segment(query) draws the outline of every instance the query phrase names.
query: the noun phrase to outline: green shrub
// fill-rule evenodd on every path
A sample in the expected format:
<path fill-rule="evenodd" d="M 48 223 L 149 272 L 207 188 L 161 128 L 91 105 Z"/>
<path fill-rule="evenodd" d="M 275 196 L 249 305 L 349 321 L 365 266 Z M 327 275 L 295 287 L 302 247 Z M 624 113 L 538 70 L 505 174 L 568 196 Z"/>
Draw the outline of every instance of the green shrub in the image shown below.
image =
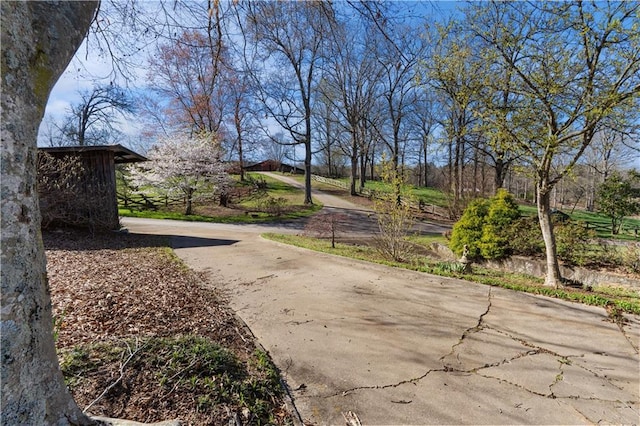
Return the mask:
<path fill-rule="evenodd" d="M 589 229 L 581 222 L 568 221 L 554 224 L 554 232 L 556 240 L 556 248 L 558 257 L 577 265 L 584 265 L 588 259 L 590 248 L 590 242 L 595 236 L 595 231 Z"/>
<path fill-rule="evenodd" d="M 453 252 L 458 255 L 462 255 L 465 245 L 468 246 L 470 257 L 477 257 L 481 254 L 480 243 L 482 238 L 485 219 L 488 213 L 490 204 L 488 200 L 484 199 L 477 199 L 470 202 L 460 218 L 454 225 L 451 234 L 450 247 Z"/>
<path fill-rule="evenodd" d="M 593 260 L 593 248 L 591 242 L 595 236 L 594 230 L 589 230 L 582 222 L 555 220 L 554 225 L 554 234 L 556 241 L 556 249 L 558 257 L 573 264 L 582 265 Z M 526 256 L 535 256 L 544 254 L 545 247 L 537 217 L 524 217 L 513 222 L 509 227 L 507 237 L 511 253 Z"/>
<path fill-rule="evenodd" d="M 512 254 L 517 254 L 525 256 L 535 256 L 544 253 L 544 244 L 539 224 L 537 217 L 523 217 L 513 222 L 509 227 L 508 231 L 509 244 Z"/>
<path fill-rule="evenodd" d="M 640 273 L 640 243 L 632 243 L 623 248 L 621 252 L 621 262 L 623 267 L 627 272 L 636 274 Z"/>
<path fill-rule="evenodd" d="M 286 199 L 282 197 L 274 197 L 268 196 L 258 201 L 258 208 L 262 211 L 272 215 L 281 216 L 287 203 Z"/>
<path fill-rule="evenodd" d="M 500 189 L 496 195 L 489 200 L 481 199 L 474 200 L 468 205 L 459 221 L 454 225 L 451 237 L 450 248 L 458 255 L 462 254 L 465 244 L 468 248 L 470 256 L 491 259 L 505 257 L 510 251 L 509 243 L 511 236 L 509 231 L 513 224 L 520 216 L 519 208 L 510 194 L 505 189 Z"/>
<path fill-rule="evenodd" d="M 520 212 L 518 206 L 511 195 L 504 189 L 499 189 L 498 193 L 490 200 L 489 206 L 485 222 L 482 228 L 482 235 L 480 243 L 480 252 L 483 258 L 488 259 L 495 259 L 504 257 L 509 254 L 509 228 L 513 222 L 520 218 Z"/>

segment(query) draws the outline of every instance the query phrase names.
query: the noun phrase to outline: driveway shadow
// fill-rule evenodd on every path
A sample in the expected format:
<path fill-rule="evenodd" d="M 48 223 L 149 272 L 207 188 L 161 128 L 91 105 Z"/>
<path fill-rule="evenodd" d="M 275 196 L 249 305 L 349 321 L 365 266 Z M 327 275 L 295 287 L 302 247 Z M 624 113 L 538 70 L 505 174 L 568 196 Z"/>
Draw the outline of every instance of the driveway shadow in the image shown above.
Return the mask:
<path fill-rule="evenodd" d="M 167 236 L 170 240 L 171 247 L 175 249 L 190 248 L 204 247 L 227 246 L 232 245 L 240 241 L 238 240 L 221 239 L 209 238 L 195 237 L 185 236 Z"/>
<path fill-rule="evenodd" d="M 92 232 L 81 229 L 63 229 L 65 230 L 47 231 L 43 232 L 43 241 L 46 250 L 86 251 L 107 249 L 116 250 L 135 248 L 165 247 L 180 248 L 226 246 L 234 244 L 239 240 L 222 239 L 168 235 L 154 235 L 123 232 Z"/>

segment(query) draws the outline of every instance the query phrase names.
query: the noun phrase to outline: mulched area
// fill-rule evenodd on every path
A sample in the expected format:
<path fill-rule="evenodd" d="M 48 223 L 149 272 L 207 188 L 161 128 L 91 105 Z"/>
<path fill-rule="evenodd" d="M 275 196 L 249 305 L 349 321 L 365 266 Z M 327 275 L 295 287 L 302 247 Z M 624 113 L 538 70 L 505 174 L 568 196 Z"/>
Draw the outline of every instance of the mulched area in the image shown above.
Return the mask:
<path fill-rule="evenodd" d="M 202 278 L 182 264 L 168 247 L 166 239 L 161 237 L 115 233 L 93 234 L 81 231 L 64 230 L 43 233 L 47 262 L 47 269 L 54 316 L 54 330 L 61 359 L 68 353 L 90 352 L 107 344 L 117 349 L 150 338 L 173 338 L 183 336 L 198 336 L 217 343 L 235 356 L 247 371 L 243 380 L 264 374 L 256 367 L 256 345 L 253 337 L 223 300 L 211 290 L 205 288 Z M 158 382 L 158 375 L 129 371 L 123 376 L 122 360 L 98 366 L 78 380 L 73 380 L 72 394 L 82 409 L 93 401 L 120 376 L 120 384 L 90 408 L 91 414 L 147 422 L 178 418 L 186 424 L 228 424 L 231 418 L 249 424 L 257 422 L 246 407 L 235 406 L 230 397 L 214 409 L 203 410 L 202 398 L 187 386 L 168 393 Z M 278 423 L 285 422 L 288 416 L 280 392 L 273 392 L 268 415 Z M 166 402 L 167 396 L 174 400 Z"/>

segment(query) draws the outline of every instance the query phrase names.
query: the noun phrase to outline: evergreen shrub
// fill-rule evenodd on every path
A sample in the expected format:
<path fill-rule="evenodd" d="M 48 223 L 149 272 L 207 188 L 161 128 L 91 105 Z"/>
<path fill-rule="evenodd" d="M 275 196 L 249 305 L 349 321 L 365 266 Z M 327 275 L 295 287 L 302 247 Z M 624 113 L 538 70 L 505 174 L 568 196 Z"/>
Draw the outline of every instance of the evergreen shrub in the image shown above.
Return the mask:
<path fill-rule="evenodd" d="M 456 254 L 461 255 L 466 244 L 468 248 L 470 256 L 491 259 L 504 257 L 510 253 L 510 247 L 509 243 L 511 236 L 509 232 L 513 224 L 520 216 L 519 209 L 512 196 L 505 189 L 500 189 L 496 195 L 489 200 L 483 199 L 474 200 L 467 206 L 461 218 L 453 227 L 451 238 L 450 247 Z"/>
<path fill-rule="evenodd" d="M 480 251 L 483 258 L 488 259 L 493 259 L 502 258 L 510 254 L 509 246 L 510 242 L 509 229 L 512 223 L 520 218 L 520 213 L 519 208 L 512 196 L 504 189 L 499 189 L 498 193 L 490 200 L 489 206 L 485 222 L 482 228 L 482 235 L 480 243 Z"/>
<path fill-rule="evenodd" d="M 485 199 L 478 199 L 471 201 L 464 211 L 460 219 L 455 223 L 453 227 L 449 246 L 454 253 L 458 255 L 462 254 L 465 245 L 467 245 L 470 257 L 478 257 L 480 254 L 480 243 L 483 233 L 483 227 L 489 208 L 489 201 Z"/>

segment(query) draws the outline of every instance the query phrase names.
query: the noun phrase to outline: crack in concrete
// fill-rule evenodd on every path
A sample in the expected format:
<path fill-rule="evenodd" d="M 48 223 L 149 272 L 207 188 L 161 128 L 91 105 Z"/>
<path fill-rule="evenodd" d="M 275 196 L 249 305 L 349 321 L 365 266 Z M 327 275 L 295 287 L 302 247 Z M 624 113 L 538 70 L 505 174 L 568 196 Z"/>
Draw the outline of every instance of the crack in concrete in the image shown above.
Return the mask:
<path fill-rule="evenodd" d="M 636 354 L 640 354 L 640 349 L 634 344 L 632 339 L 631 339 L 627 333 L 624 328 L 624 321 L 616 321 L 616 323 L 620 331 L 632 348 L 635 352 Z"/>
<path fill-rule="evenodd" d="M 605 419 L 601 419 L 597 421 L 594 421 L 591 419 L 576 407 L 572 406 L 571 406 L 574 410 L 576 412 L 585 419 L 585 424 L 592 424 L 594 425 L 601 424 L 601 422 Z"/>
<path fill-rule="evenodd" d="M 577 358 L 585 356 L 583 355 L 576 355 L 574 356 L 567 356 L 566 359 L 572 363 L 570 364 L 587 372 L 591 374 L 595 377 L 604 380 L 609 384 L 619 390 L 624 390 L 624 387 L 616 385 L 608 376 L 599 373 L 590 369 L 583 365 L 579 364 L 573 364 L 571 361 L 572 358 Z"/>
<path fill-rule="evenodd" d="M 480 367 L 477 367 L 467 371 L 470 372 L 477 373 L 478 371 L 489 368 L 498 367 L 524 357 L 529 356 L 537 355 L 541 353 L 540 351 L 534 351 L 530 351 L 519 353 L 512 357 L 508 359 L 503 359 L 497 362 L 490 364 L 486 364 Z"/>
<path fill-rule="evenodd" d="M 407 384 L 414 384 L 420 381 L 426 377 L 430 374 L 434 372 L 446 372 L 452 370 L 445 367 L 441 369 L 430 369 L 424 374 L 418 377 L 406 380 L 401 381 L 393 384 L 355 387 L 329 395 L 328 395 L 323 398 L 330 398 L 338 396 L 346 396 L 351 393 L 361 390 L 376 390 L 392 388 L 398 387 Z"/>
<path fill-rule="evenodd" d="M 564 374 L 563 365 L 570 364 L 568 365 L 572 364 L 565 358 L 557 360 L 559 364 L 559 373 L 555 376 L 554 380 L 549 386 L 550 397 L 555 399 L 556 398 L 555 394 L 553 390 L 553 387 L 564 380 Z"/>
<path fill-rule="evenodd" d="M 485 327 L 483 324 L 485 316 L 489 314 L 492 306 L 492 289 L 493 288 L 489 287 L 487 296 L 488 302 L 486 310 L 479 316 L 478 321 L 476 325 L 465 330 L 462 335 L 458 342 L 453 345 L 450 352 L 446 354 L 439 358 L 439 362 L 450 356 L 454 354 L 457 347 L 463 343 L 466 338 L 470 335 L 478 332 L 484 329 Z"/>
<path fill-rule="evenodd" d="M 629 401 L 611 400 L 594 397 L 585 397 L 578 395 L 557 396 L 552 390 L 547 394 L 535 391 L 527 388 L 517 383 L 512 382 L 499 377 L 476 373 L 481 377 L 488 379 L 492 379 L 504 384 L 512 386 L 525 391 L 534 395 L 550 399 L 567 400 L 571 400 L 594 401 L 614 404 L 618 403 L 625 404 L 628 408 L 632 408 L 631 405 L 638 402 L 633 400 Z M 550 387 L 560 382 L 562 380 L 558 380 L 558 375 Z"/>
<path fill-rule="evenodd" d="M 573 363 L 572 358 L 582 357 L 585 355 L 563 355 L 548 349 L 537 346 L 523 339 L 514 336 L 501 330 L 489 326 L 485 327 L 494 331 L 522 344 L 522 345 L 534 349 L 521 355 L 526 356 L 542 353 L 550 355 L 559 358 L 558 362 L 568 365 L 572 365 L 585 371 L 591 374 L 595 377 L 606 381 L 610 385 L 622 391 L 624 388 L 619 386 L 608 377 L 606 375 L 602 375 L 590 369 L 583 365 L 577 363 Z"/>
<path fill-rule="evenodd" d="M 487 308 L 478 318 L 477 324 L 465 330 L 460 338 L 451 348 L 450 352 L 438 359 L 442 361 L 456 353 L 456 348 L 463 344 L 466 338 L 485 329 L 494 331 L 519 343 L 530 350 L 516 354 L 508 359 L 503 359 L 497 362 L 466 370 L 453 368 L 447 365 L 437 369 L 430 369 L 424 374 L 418 377 L 400 381 L 394 384 L 355 387 L 323 397 L 330 398 L 341 396 L 346 396 L 352 393 L 363 390 L 380 390 L 398 387 L 407 384 L 416 384 L 431 374 L 435 372 L 473 374 L 486 379 L 495 380 L 503 384 L 515 387 L 536 396 L 550 399 L 595 401 L 613 404 L 622 404 L 631 409 L 637 401 L 608 400 L 594 397 L 583 397 L 579 395 L 557 396 L 552 388 L 564 380 L 564 365 L 573 365 L 605 381 L 612 386 L 618 389 L 623 389 L 608 378 L 579 364 L 574 364 L 571 359 L 585 355 L 563 355 L 546 348 L 538 346 L 504 331 L 484 324 L 485 317 L 489 314 L 492 307 L 492 295 L 489 287 Z M 548 385 L 549 393 L 543 393 L 528 388 L 520 384 L 498 377 L 482 374 L 482 370 L 494 367 L 498 367 L 524 357 L 533 356 L 542 354 L 547 354 L 557 358 L 559 371 L 552 383 Z M 637 349 L 626 334 L 621 324 L 619 324 L 620 329 L 625 337 L 630 343 L 634 349 L 638 353 Z M 593 423 L 585 414 L 578 411 L 589 423 Z M 455 355 L 458 360 L 459 355 Z"/>
<path fill-rule="evenodd" d="M 535 391 L 516 383 L 494 376 L 479 373 L 477 369 L 464 370 L 447 367 L 439 369 L 431 369 L 421 376 L 391 384 L 384 385 L 366 386 L 355 387 L 326 396 L 323 398 L 331 398 L 339 396 L 346 396 L 354 392 L 362 390 L 379 390 L 398 387 L 407 384 L 415 384 L 434 372 L 453 373 L 475 374 L 486 379 L 491 379 L 507 385 L 515 387 L 533 395 L 550 399 L 571 400 L 595 401 L 615 404 L 620 402 L 630 408 L 637 401 L 630 401 L 610 400 L 593 397 L 584 397 L 577 395 L 559 396 L 555 395 L 551 388 L 553 386 L 561 381 L 563 376 L 562 368 L 563 362 L 559 361 L 560 365 L 560 372 L 556 377 L 553 383 L 549 386 L 550 390 L 548 394 Z"/>

